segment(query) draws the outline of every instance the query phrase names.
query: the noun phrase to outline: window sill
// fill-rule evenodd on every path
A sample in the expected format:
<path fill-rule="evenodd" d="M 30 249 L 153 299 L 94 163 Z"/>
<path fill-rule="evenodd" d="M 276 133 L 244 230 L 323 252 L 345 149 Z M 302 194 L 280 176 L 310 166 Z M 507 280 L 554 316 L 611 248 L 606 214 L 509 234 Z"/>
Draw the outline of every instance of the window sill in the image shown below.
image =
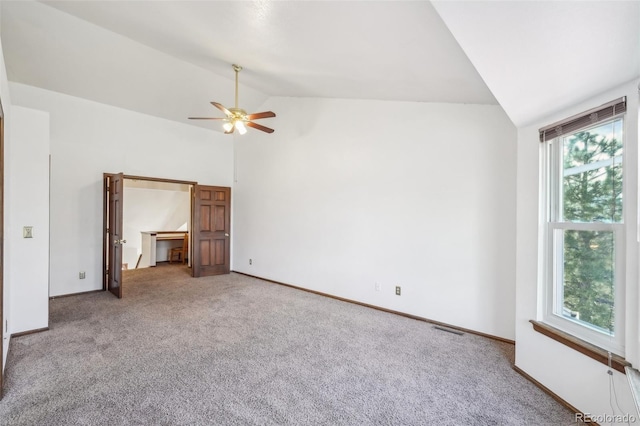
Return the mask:
<path fill-rule="evenodd" d="M 530 320 L 533 326 L 534 330 L 550 338 L 575 350 L 601 363 L 608 366 L 609 362 L 608 351 L 548 325 L 538 321 Z M 611 363 L 611 368 L 626 375 L 625 367 L 631 367 L 631 363 L 627 362 L 623 357 L 612 354 Z"/>

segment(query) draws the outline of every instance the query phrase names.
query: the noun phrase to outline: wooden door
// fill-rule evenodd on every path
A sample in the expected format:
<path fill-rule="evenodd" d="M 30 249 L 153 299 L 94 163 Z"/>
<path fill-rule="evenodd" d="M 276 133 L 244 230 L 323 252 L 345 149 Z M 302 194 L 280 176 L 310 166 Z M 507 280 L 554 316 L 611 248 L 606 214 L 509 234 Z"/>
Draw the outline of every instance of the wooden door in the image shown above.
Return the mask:
<path fill-rule="evenodd" d="M 193 253 L 192 272 L 194 277 L 224 274 L 230 273 L 230 197 L 231 189 L 227 187 L 222 187 L 195 185 L 193 196 L 193 214 L 194 218 L 192 226 Z"/>
<path fill-rule="evenodd" d="M 109 291 L 119 298 L 122 298 L 122 244 L 127 242 L 123 238 L 123 185 L 124 177 L 122 172 L 118 174 L 104 174 L 105 181 L 106 223 L 105 233 L 106 261 L 104 284 Z"/>

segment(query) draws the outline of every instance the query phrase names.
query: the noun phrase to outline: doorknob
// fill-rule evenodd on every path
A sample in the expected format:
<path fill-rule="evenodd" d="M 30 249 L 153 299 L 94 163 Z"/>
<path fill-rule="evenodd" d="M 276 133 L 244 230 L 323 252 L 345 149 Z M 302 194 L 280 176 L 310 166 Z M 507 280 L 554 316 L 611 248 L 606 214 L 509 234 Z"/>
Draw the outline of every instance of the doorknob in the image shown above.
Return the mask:
<path fill-rule="evenodd" d="M 115 240 L 114 243 L 117 244 L 122 244 L 128 242 L 125 240 L 121 239 L 119 240 Z"/>
<path fill-rule="evenodd" d="M 229 237 L 229 234 L 227 233 L 225 233 L 225 237 Z"/>

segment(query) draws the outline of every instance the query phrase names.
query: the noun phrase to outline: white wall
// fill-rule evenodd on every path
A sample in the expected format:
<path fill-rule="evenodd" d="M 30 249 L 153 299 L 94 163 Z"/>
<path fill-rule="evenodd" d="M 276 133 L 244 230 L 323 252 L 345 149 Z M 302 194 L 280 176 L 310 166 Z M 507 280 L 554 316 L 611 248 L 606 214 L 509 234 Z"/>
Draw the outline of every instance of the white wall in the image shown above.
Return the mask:
<path fill-rule="evenodd" d="M 231 186 L 233 173 L 233 144 L 231 139 L 220 133 L 149 116 L 29 86 L 11 83 L 11 96 L 14 104 L 50 112 L 51 143 L 50 296 L 100 289 L 102 285 L 101 271 L 102 267 L 103 172 L 122 172 L 131 175 L 195 181 L 202 184 Z M 86 280 L 78 279 L 78 271 L 86 271 Z"/>
<path fill-rule="evenodd" d="M 10 332 L 8 329 L 8 321 L 10 317 L 11 307 L 10 299 L 11 295 L 11 284 L 9 280 L 9 273 L 11 269 L 10 260 L 10 253 L 7 252 L 5 241 L 0 242 L 3 246 L 1 251 L 3 258 L 3 296 L 2 323 L 0 326 L 3 330 L 2 355 L 3 353 L 1 371 L 4 371 L 10 339 Z M 6 70 L 3 49 L 2 40 L 0 40 L 0 99 L 3 109 L 5 122 L 4 133 L 4 149 L 5 159 L 11 148 L 11 115 L 12 111 L 10 98 L 9 85 Z M 4 234 L 12 225 L 6 212 L 9 206 L 8 197 L 10 193 L 8 188 L 9 174 L 11 167 L 6 160 L 4 162 L 4 196 L 3 209 L 4 215 L 3 222 Z"/>
<path fill-rule="evenodd" d="M 188 188 L 186 192 L 160 189 L 138 188 L 127 187 L 125 179 L 123 211 L 123 238 L 128 242 L 124 245 L 123 254 L 123 263 L 128 263 L 129 269 L 135 269 L 138 257 L 141 253 L 141 231 L 170 231 L 177 230 L 189 221 L 190 209 L 190 202 Z M 158 252 L 158 260 L 168 260 L 167 251 Z M 180 248 L 183 243 L 179 243 Z"/>
<path fill-rule="evenodd" d="M 514 339 L 515 222 L 516 130 L 498 106 L 442 104 L 326 99 L 272 98 L 260 109 L 273 110 L 279 117 L 261 122 L 277 131 L 270 135 L 250 129 L 247 135 L 237 139 L 233 227 L 233 266 L 234 270 L 444 322 L 509 339 Z M 394 295 L 395 285 L 402 286 L 402 296 Z M 375 282 L 380 283 L 381 291 L 375 291 Z"/>
<path fill-rule="evenodd" d="M 13 309 L 9 321 L 11 333 L 16 333 L 48 327 L 49 275 L 49 114 L 45 112 L 14 106 L 11 115 L 12 127 L 11 149 L 5 161 L 11 165 L 10 193 L 7 214 L 12 225 L 5 232 L 6 250 L 12 253 L 11 268 L 8 280 L 11 284 L 10 302 Z M 33 238 L 23 238 L 23 226 L 33 226 Z"/>
<path fill-rule="evenodd" d="M 596 415 L 613 414 L 610 406 L 609 379 L 607 367 L 533 330 L 529 320 L 540 319 L 539 311 L 542 283 L 539 243 L 541 236 L 539 209 L 540 144 L 537 130 L 544 126 L 623 96 L 627 96 L 628 106 L 625 134 L 625 205 L 627 221 L 627 272 L 626 277 L 627 317 L 627 358 L 637 366 L 638 312 L 638 246 L 637 233 L 638 131 L 638 81 L 634 81 L 578 105 L 568 110 L 539 121 L 530 126 L 518 129 L 517 201 L 516 332 L 516 365 L 578 409 Z M 614 372 L 614 382 L 621 407 L 628 413 L 635 414 L 635 409 L 630 399 L 629 387 L 623 374 Z"/>

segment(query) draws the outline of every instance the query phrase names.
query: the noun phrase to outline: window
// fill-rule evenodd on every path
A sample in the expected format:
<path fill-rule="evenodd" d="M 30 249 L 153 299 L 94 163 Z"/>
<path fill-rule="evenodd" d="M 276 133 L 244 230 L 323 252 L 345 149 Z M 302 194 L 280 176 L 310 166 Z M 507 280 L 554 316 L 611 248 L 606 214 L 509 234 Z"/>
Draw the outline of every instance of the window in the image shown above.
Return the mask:
<path fill-rule="evenodd" d="M 624 355 L 624 239 L 623 190 L 623 118 L 613 106 L 613 113 L 606 114 L 606 119 L 598 121 L 598 115 L 586 114 L 588 122 L 563 129 L 554 124 L 556 136 L 547 141 L 547 133 L 542 136 L 545 144 L 546 170 L 545 297 L 544 322 L 616 354 Z"/>

